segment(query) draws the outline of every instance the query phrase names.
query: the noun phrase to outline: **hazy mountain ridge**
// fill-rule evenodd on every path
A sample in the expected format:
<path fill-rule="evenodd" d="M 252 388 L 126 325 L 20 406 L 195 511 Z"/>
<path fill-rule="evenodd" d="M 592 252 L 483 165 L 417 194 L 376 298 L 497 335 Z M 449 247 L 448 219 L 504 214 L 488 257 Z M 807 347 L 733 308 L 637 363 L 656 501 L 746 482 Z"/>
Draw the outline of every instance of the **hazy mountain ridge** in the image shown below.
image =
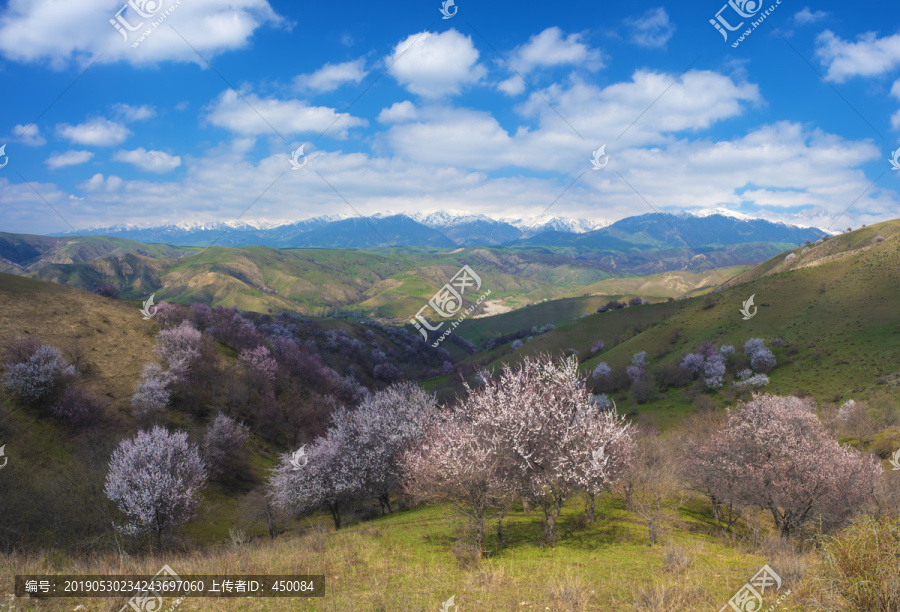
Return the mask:
<path fill-rule="evenodd" d="M 671 213 L 652 213 L 628 218 L 612 223 L 602 220 L 574 219 L 564 217 L 495 219 L 486 215 L 457 211 L 444 211 L 428 214 L 382 213 L 363 218 L 343 215 L 324 216 L 287 223 L 261 220 L 205 223 L 187 222 L 140 228 L 126 224 L 78 231 L 77 236 L 96 235 L 123 238 L 149 243 L 162 243 L 186 246 L 268 246 L 278 248 L 369 248 L 389 246 L 419 246 L 443 248 L 475 246 L 575 246 L 580 252 L 612 249 L 698 247 L 708 244 L 736 244 L 744 242 L 794 243 L 817 239 L 826 234 L 822 230 L 752 217 L 724 209 L 712 209 L 693 212 Z M 74 236 L 73 231 L 55 236 Z M 710 236 L 725 239 L 709 241 Z"/>

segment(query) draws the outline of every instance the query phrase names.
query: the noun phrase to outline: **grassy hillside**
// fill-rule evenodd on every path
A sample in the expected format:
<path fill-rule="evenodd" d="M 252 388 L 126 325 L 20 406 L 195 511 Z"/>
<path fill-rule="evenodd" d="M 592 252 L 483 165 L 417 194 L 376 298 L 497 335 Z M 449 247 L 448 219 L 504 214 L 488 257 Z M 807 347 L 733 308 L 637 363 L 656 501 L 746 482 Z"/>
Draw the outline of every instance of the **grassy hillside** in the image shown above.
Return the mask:
<path fill-rule="evenodd" d="M 378 518 L 335 532 L 315 520 L 308 522 L 298 533 L 271 541 L 254 525 L 239 523 L 244 542 L 206 551 L 176 552 L 121 561 L 110 555 L 81 560 L 21 555 L 0 556 L 0 589 L 12 590 L 11 576 L 16 573 L 127 574 L 155 574 L 164 563 L 180 575 L 263 574 L 273 575 L 325 574 L 326 597 L 305 599 L 283 598 L 251 599 L 187 598 L 177 609 L 195 612 L 258 611 L 279 612 L 301 610 L 356 612 L 425 612 L 439 609 L 452 595 L 460 610 L 503 612 L 511 610 L 554 610 L 604 612 L 659 609 L 653 602 L 662 600 L 680 610 L 718 609 L 766 562 L 786 580 L 783 590 L 796 589 L 797 570 L 810 560 L 776 552 L 778 548 L 734 548 L 713 537 L 698 504 L 689 503 L 679 515 L 668 546 L 647 547 L 646 528 L 614 499 L 600 504 L 601 521 L 585 524 L 581 519 L 581 500 L 572 500 L 560 518 L 562 537 L 556 546 L 546 550 L 533 543 L 540 529 L 538 513 L 514 507 L 503 524 L 508 545 L 479 563 L 459 563 L 449 550 L 456 538 L 447 509 L 429 506 Z M 69 611 L 81 603 L 88 612 L 119 609 L 126 599 L 52 599 L 40 609 L 56 612 Z M 782 610 L 797 610 L 797 598 L 788 596 Z M 496 536 L 489 537 L 488 547 L 496 547 Z"/>
<path fill-rule="evenodd" d="M 893 382 L 900 373 L 900 288 L 900 221 L 891 221 L 832 238 L 788 262 L 782 254 L 741 275 L 711 295 L 683 300 L 670 304 L 657 304 L 592 315 L 562 324 L 555 331 L 536 337 L 514 353 L 507 344 L 488 355 L 478 354 L 469 359 L 481 363 L 487 358 L 491 368 L 542 352 L 559 354 L 572 347 L 585 357 L 582 367 L 588 373 L 602 360 L 614 367 L 625 367 L 635 352 L 647 351 L 651 370 L 658 364 L 674 364 L 705 341 L 740 347 L 750 337 L 760 337 L 770 342 L 780 337 L 786 346 L 774 349 L 780 365 L 770 373 L 771 383 L 767 389 L 774 392 L 810 394 L 820 401 L 837 401 L 884 389 L 894 392 Z M 682 389 L 640 406 L 626 395 L 619 398 L 624 407 L 657 414 L 665 420 L 683 413 L 691 404 Z M 746 322 L 738 310 L 754 294 L 758 313 Z M 588 359 L 589 347 L 601 338 L 609 348 Z"/>
<path fill-rule="evenodd" d="M 95 237 L 56 238 L 0 233 L 0 271 L 29 276 L 90 291 L 102 283 L 114 284 L 124 298 L 143 299 L 155 293 L 158 299 L 186 303 L 197 301 L 255 312 L 282 311 L 319 315 L 344 311 L 371 318 L 400 322 L 407 320 L 465 263 L 472 267 L 492 294 L 494 313 L 516 309 L 547 299 L 581 296 L 587 293 L 611 296 L 632 293 L 662 299 L 704 290 L 714 278 L 722 281 L 734 272 L 709 272 L 711 265 L 729 265 L 731 245 L 714 256 L 654 251 L 595 259 L 578 255 L 566 248 L 465 248 L 443 249 L 416 247 L 361 250 L 210 247 L 206 249 L 145 244 L 121 238 Z M 647 280 L 602 284 L 614 276 L 627 277 L 632 268 L 646 275 L 675 267 L 679 271 L 656 274 Z M 737 258 L 762 258 L 755 245 L 742 245 L 748 253 Z M 767 252 L 778 252 L 783 246 L 767 244 Z M 708 269 L 696 273 L 686 269 Z"/>

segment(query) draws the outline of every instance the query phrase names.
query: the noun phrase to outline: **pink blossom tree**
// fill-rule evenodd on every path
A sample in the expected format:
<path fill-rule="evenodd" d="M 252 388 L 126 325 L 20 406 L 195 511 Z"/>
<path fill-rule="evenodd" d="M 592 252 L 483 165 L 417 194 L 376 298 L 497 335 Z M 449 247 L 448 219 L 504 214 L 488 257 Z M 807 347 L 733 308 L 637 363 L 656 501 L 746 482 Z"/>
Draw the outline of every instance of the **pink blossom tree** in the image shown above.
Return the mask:
<path fill-rule="evenodd" d="M 278 362 L 272 357 L 268 347 L 261 345 L 253 349 L 245 349 L 240 353 L 237 361 L 248 373 L 252 386 L 258 391 L 270 386 L 275 382 L 275 378 L 278 367 Z"/>
<path fill-rule="evenodd" d="M 872 456 L 864 456 L 831 438 L 816 415 L 814 402 L 808 399 L 760 394 L 730 413 L 724 428 L 696 453 L 693 459 L 699 479 L 720 501 L 731 501 L 757 507 L 770 512 L 781 534 L 786 537 L 814 519 L 826 526 L 836 526 L 844 521 L 871 499 L 882 468 Z"/>
<path fill-rule="evenodd" d="M 544 537 L 547 542 L 555 541 L 555 524 L 564 503 L 575 490 L 598 491 L 617 477 L 632 444 L 627 423 L 614 411 L 598 409 L 577 370 L 577 359 L 573 357 L 557 362 L 546 356 L 535 359 L 527 358 L 515 369 L 507 365 L 500 376 L 475 390 L 467 388 L 468 395 L 461 409 L 475 427 L 482 427 L 491 432 L 498 452 L 509 460 L 507 479 L 516 491 L 544 512 Z"/>
<path fill-rule="evenodd" d="M 133 533 L 149 532 L 155 534 L 157 544 L 161 546 L 163 530 L 186 523 L 200 504 L 200 493 L 206 483 L 206 469 L 196 446 L 189 443 L 186 432 L 170 432 L 156 425 L 152 430 L 139 432 L 133 439 L 123 440 L 111 456 L 104 492 L 130 520 L 123 530 Z"/>
<path fill-rule="evenodd" d="M 474 547 L 482 551 L 486 516 L 491 512 L 497 513 L 498 537 L 502 546 L 501 520 L 515 494 L 508 477 L 512 464 L 501 453 L 493 433 L 466 420 L 463 414 L 457 412 L 445 421 L 431 427 L 418 447 L 405 453 L 402 460 L 406 474 L 405 492 L 414 499 L 447 504 L 466 522 L 465 527 Z"/>

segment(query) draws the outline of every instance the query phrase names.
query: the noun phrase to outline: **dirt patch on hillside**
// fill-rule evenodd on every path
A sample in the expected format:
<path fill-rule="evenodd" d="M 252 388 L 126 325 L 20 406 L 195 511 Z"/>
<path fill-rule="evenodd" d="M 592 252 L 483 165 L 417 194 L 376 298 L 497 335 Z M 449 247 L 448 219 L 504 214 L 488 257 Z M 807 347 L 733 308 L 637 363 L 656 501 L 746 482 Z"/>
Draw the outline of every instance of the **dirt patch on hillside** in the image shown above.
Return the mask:
<path fill-rule="evenodd" d="M 507 305 L 503 304 L 502 300 L 488 300 L 482 303 L 482 310 L 480 314 L 471 316 L 472 319 L 487 317 L 512 311 L 513 309 Z"/>

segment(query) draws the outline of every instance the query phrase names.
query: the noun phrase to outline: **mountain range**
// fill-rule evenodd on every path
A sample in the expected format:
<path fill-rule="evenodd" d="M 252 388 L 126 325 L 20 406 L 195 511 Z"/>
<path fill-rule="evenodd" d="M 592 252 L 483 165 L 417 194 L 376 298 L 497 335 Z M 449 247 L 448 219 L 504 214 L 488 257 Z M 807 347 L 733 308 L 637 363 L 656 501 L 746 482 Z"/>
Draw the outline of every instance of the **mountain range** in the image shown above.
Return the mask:
<path fill-rule="evenodd" d="M 722 208 L 689 213 L 651 213 L 623 219 L 612 223 L 602 220 L 572 219 L 564 217 L 536 218 L 495 218 L 459 211 L 445 211 L 429 214 L 381 213 L 369 217 L 325 216 L 292 222 L 240 221 L 205 223 L 178 223 L 147 227 L 128 225 L 89 228 L 78 232 L 57 233 L 53 236 L 95 235 L 182 246 L 266 246 L 278 248 L 332 248 L 423 247 L 446 248 L 488 246 L 569 247 L 580 253 L 603 251 L 623 251 L 688 247 L 700 250 L 706 247 L 765 242 L 793 244 L 826 236 L 823 230 L 750 217 Z"/>

